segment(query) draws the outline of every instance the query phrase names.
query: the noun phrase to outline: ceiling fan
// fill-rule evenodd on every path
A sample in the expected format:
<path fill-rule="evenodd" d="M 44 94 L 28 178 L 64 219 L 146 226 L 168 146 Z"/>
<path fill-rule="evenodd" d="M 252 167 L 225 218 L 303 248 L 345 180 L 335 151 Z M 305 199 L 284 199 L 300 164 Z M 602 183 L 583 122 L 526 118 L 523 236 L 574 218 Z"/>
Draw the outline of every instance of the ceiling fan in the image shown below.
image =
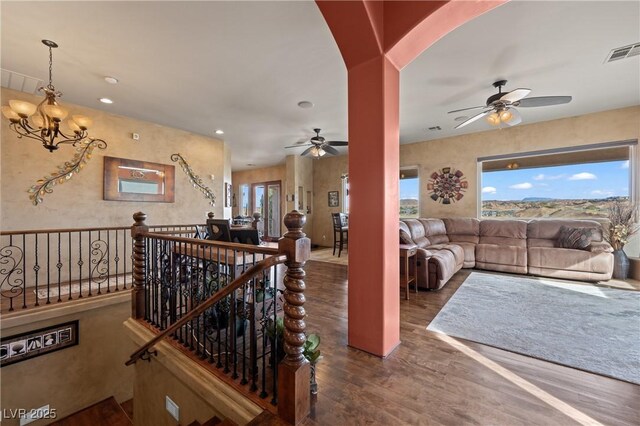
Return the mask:
<path fill-rule="evenodd" d="M 299 144 L 285 147 L 285 149 L 296 148 L 304 146 L 309 147 L 301 153 L 301 156 L 311 155 L 311 156 L 318 159 L 326 154 L 339 155 L 339 151 L 334 148 L 336 146 L 348 146 L 348 141 L 326 141 L 324 137 L 320 136 L 321 129 L 316 128 L 312 130 L 317 134 L 315 136 L 311 137 L 308 143 Z"/>
<path fill-rule="evenodd" d="M 465 120 L 454 128 L 457 129 L 463 127 L 485 117 L 488 123 L 495 126 L 502 124 L 509 126 L 513 126 L 521 123 L 522 119 L 520 114 L 515 107 L 538 107 L 556 105 L 568 103 L 572 100 L 572 96 L 553 96 L 535 97 L 527 98 L 532 89 L 519 88 L 509 92 L 503 93 L 501 88 L 506 85 L 507 80 L 500 80 L 493 83 L 494 88 L 498 88 L 499 92 L 489 97 L 486 101 L 486 105 L 449 111 L 448 113 L 453 113 L 476 109 L 483 109 L 485 110 Z"/>

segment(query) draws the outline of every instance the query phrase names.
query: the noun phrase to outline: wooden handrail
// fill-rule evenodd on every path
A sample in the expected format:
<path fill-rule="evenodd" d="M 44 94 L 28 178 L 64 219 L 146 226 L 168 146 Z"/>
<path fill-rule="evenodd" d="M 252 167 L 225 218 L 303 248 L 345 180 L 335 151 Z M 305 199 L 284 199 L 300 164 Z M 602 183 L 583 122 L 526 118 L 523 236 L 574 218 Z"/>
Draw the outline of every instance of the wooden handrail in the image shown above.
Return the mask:
<path fill-rule="evenodd" d="M 201 314 L 240 287 L 266 270 L 276 265 L 285 263 L 287 259 L 287 255 L 281 255 L 267 258 L 257 263 L 251 267 L 243 274 L 231 282 L 228 286 L 211 296 L 199 305 L 141 347 L 131 355 L 129 360 L 124 365 L 132 365 L 159 342 L 174 333 L 190 321 Z"/>
<path fill-rule="evenodd" d="M 132 226 L 113 226 L 111 227 L 94 227 L 72 228 L 45 229 L 4 231 L 0 231 L 0 236 L 23 235 L 21 234 L 27 235 L 47 233 L 61 233 L 78 232 L 99 231 L 122 230 L 130 230 Z M 149 229 L 166 228 L 189 227 L 201 226 L 202 227 L 207 226 L 203 223 L 201 224 L 193 224 L 171 225 L 149 225 Z M 158 232 L 164 232 L 163 230 Z"/>
<path fill-rule="evenodd" d="M 224 248 L 236 251 L 241 251 L 254 254 L 258 254 L 275 255 L 279 254 L 279 249 L 275 247 L 252 245 L 237 243 L 225 242 L 214 240 L 207 240 L 173 236 L 155 232 L 143 232 L 139 234 L 142 237 L 148 237 L 160 240 L 169 241 L 177 243 L 194 244 L 204 247 L 209 247 Z"/>

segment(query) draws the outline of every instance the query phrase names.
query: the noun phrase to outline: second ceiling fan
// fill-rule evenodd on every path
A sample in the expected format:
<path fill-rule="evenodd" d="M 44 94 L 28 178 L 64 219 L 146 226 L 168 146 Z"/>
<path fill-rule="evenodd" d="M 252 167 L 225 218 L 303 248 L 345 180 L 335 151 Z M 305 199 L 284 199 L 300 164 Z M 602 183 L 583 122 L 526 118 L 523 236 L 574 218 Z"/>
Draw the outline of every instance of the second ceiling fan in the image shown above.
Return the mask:
<path fill-rule="evenodd" d="M 311 137 L 308 143 L 299 144 L 285 147 L 285 149 L 297 148 L 299 147 L 308 146 L 308 148 L 301 153 L 301 156 L 305 156 L 309 155 L 314 158 L 318 159 L 327 154 L 336 155 L 341 153 L 333 147 L 340 146 L 348 146 L 348 141 L 326 141 L 324 137 L 320 136 L 321 129 L 316 128 L 312 130 L 317 134 L 315 136 Z"/>
<path fill-rule="evenodd" d="M 538 107 L 555 105 L 568 103 L 572 100 L 572 96 L 548 96 L 527 98 L 532 89 L 523 88 L 519 88 L 509 92 L 503 93 L 501 88 L 506 85 L 507 80 L 500 80 L 493 83 L 494 87 L 498 88 L 499 92 L 489 97 L 486 101 L 486 105 L 449 111 L 448 114 L 452 113 L 476 109 L 483 109 L 485 110 L 471 117 L 466 119 L 454 128 L 457 129 L 464 127 L 484 117 L 492 125 L 497 126 L 503 124 L 509 126 L 513 126 L 520 123 L 522 119 L 521 115 L 515 107 Z"/>

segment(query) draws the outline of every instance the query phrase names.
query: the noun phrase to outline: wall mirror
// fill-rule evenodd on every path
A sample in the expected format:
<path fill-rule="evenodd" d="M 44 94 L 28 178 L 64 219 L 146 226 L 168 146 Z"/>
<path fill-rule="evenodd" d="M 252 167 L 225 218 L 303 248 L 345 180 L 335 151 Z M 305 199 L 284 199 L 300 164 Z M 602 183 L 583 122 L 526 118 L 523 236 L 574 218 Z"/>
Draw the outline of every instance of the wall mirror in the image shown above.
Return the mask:
<path fill-rule="evenodd" d="M 175 199 L 175 166 L 127 159 L 104 156 L 104 199 L 114 201 L 168 202 L 173 203 Z"/>

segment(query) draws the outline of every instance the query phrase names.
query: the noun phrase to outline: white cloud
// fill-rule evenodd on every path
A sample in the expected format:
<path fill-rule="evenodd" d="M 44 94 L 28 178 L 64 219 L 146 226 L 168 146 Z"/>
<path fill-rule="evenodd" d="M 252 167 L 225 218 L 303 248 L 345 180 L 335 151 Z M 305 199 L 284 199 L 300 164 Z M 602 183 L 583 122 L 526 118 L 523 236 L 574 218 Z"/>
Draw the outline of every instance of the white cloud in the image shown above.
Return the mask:
<path fill-rule="evenodd" d="M 552 175 L 547 175 L 540 173 L 532 178 L 532 179 L 537 181 L 548 180 L 555 180 L 562 179 L 566 177 L 566 174 Z"/>
<path fill-rule="evenodd" d="M 581 172 L 583 173 L 578 173 L 571 176 L 567 179 L 574 181 L 579 180 L 596 180 L 597 176 L 591 173 L 585 172 Z"/>
<path fill-rule="evenodd" d="M 531 179 L 538 181 L 543 180 L 545 179 L 545 175 L 543 174 L 539 174 L 535 176 Z"/>
<path fill-rule="evenodd" d="M 514 189 L 530 189 L 534 186 L 532 184 L 528 182 L 526 182 L 522 183 L 516 184 L 509 186 L 509 188 Z"/>
<path fill-rule="evenodd" d="M 624 161 L 620 167 L 622 169 L 628 169 L 629 167 L 629 160 L 625 160 L 627 161 Z"/>
<path fill-rule="evenodd" d="M 606 190 L 594 190 L 590 192 L 592 195 L 609 197 L 614 195 L 616 194 L 612 191 Z"/>
<path fill-rule="evenodd" d="M 487 194 L 495 194 L 497 191 L 498 190 L 494 187 L 488 186 L 482 188 L 482 193 Z"/>

